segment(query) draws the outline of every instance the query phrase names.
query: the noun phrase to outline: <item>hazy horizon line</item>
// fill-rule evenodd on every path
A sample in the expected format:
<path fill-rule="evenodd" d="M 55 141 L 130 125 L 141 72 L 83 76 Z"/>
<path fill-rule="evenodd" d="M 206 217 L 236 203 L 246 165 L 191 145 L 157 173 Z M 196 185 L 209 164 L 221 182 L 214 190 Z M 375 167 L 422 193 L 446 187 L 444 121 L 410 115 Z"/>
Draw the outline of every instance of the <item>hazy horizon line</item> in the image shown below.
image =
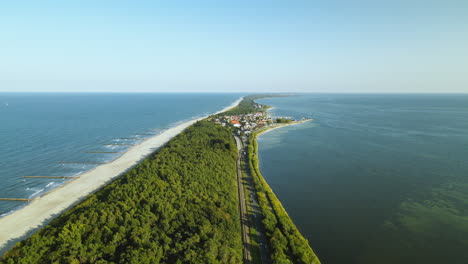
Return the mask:
<path fill-rule="evenodd" d="M 200 93 L 235 94 L 298 94 L 468 94 L 468 92 L 452 92 L 448 91 L 434 92 L 435 91 L 427 92 L 419 92 L 414 91 L 404 92 L 399 91 L 397 92 L 358 92 L 360 91 L 352 92 L 349 91 L 345 92 L 321 91 L 303 91 L 299 92 L 289 91 L 228 91 L 1 91 L 0 89 L 0 93 L 50 93 L 73 94 L 105 93 L 110 94 L 156 94 L 160 93 L 173 94 L 195 94 Z"/>

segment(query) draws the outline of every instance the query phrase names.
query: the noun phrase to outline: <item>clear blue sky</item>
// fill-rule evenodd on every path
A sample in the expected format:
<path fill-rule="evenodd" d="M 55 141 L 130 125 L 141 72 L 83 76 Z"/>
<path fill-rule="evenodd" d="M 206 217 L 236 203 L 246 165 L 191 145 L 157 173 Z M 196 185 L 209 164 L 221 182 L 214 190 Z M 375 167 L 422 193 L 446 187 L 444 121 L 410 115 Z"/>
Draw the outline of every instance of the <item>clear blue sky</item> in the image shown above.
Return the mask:
<path fill-rule="evenodd" d="M 96 1 L 18 1 L 4 1 L 0 8 L 0 91 L 166 91 L 221 91 L 366 92 L 468 92 L 468 1 L 439 0 L 350 1 L 242 1 Z"/>

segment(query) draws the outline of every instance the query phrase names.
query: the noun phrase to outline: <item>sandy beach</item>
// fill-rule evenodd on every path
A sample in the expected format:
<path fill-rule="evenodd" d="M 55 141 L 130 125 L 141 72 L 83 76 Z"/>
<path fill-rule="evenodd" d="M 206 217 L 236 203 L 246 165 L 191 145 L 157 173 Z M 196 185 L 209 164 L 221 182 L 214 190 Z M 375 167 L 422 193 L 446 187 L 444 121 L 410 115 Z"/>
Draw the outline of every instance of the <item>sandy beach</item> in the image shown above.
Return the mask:
<path fill-rule="evenodd" d="M 274 130 L 280 128 L 292 125 L 303 124 L 301 123 L 310 122 L 314 120 L 312 119 L 306 119 L 308 120 L 294 121 L 290 123 L 286 123 L 278 124 L 271 126 L 268 127 L 262 130 L 257 133 L 257 136 L 259 136 L 263 134 Z"/>
<path fill-rule="evenodd" d="M 0 256 L 15 244 L 21 240 L 27 237 L 46 224 L 54 218 L 83 199 L 88 195 L 96 191 L 114 179 L 123 174 L 184 130 L 191 125 L 206 117 L 202 117 L 179 124 L 167 130 L 160 134 L 150 138 L 131 148 L 121 156 L 112 162 L 99 166 L 92 170 L 82 174 L 77 178 L 72 180 L 48 193 L 34 199 L 24 207 L 10 214 L 0 218 Z M 240 98 L 231 105 L 220 111 L 214 114 L 223 112 L 238 105 L 242 98 Z"/>

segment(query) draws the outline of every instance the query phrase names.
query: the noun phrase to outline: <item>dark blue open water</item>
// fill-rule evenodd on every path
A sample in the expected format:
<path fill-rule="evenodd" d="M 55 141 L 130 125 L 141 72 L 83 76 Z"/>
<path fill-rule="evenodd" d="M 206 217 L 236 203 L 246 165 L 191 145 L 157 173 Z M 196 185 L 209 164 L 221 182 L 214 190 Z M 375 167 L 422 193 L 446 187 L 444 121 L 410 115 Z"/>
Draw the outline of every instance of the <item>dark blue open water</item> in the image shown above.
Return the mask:
<path fill-rule="evenodd" d="M 242 95 L 235 94 L 41 94 L 0 93 L 0 198 L 30 198 L 41 194 L 63 183 L 61 179 L 36 179 L 22 178 L 22 176 L 70 176 L 82 173 L 95 167 L 97 165 L 69 164 L 60 164 L 56 162 L 65 161 L 105 162 L 116 158 L 119 154 L 89 154 L 85 151 L 101 151 L 110 152 L 125 151 L 129 146 L 104 146 L 103 143 L 138 143 L 134 140 L 125 140 L 120 138 L 147 137 L 146 133 L 159 133 L 179 122 L 215 112 L 231 104 Z M 22 202 L 12 202 L 0 201 L 0 215 L 8 213 L 22 205 Z"/>
<path fill-rule="evenodd" d="M 379 264 L 394 263 L 409 264 L 422 263 L 426 264 L 439 263 L 468 264 L 468 95 L 353 95 L 309 94 L 301 96 L 258 100 L 275 107 L 272 111 L 276 116 L 313 117 L 315 122 L 279 129 L 262 135 L 259 140 L 261 171 L 293 219 L 325 264 Z"/>

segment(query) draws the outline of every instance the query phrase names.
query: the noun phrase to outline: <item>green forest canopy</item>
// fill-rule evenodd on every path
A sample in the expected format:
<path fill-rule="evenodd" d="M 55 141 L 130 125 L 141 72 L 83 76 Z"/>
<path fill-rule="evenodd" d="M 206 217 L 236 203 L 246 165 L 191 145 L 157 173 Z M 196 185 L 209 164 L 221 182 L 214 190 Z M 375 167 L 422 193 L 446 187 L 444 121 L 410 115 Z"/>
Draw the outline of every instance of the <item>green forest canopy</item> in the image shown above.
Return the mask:
<path fill-rule="evenodd" d="M 238 215 L 238 203 L 236 181 L 236 163 L 237 151 L 231 130 L 205 121 L 200 121 L 177 136 L 165 146 L 118 179 L 54 220 L 31 237 L 19 243 L 0 260 L 3 263 L 173 263 L 241 263 L 242 255 L 241 231 Z"/>

